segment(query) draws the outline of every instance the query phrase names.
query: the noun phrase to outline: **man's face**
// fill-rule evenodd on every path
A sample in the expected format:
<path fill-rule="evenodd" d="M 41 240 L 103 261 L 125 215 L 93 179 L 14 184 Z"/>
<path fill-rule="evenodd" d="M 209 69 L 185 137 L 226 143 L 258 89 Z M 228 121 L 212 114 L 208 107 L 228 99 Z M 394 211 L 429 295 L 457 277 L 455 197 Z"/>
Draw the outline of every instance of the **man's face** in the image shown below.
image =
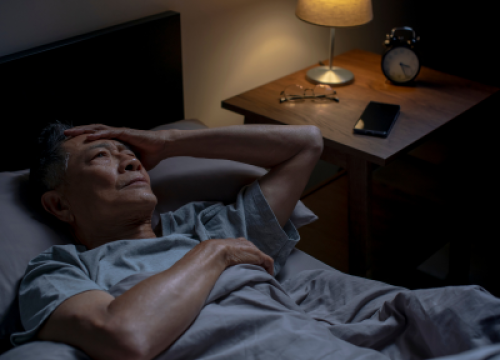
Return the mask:
<path fill-rule="evenodd" d="M 108 140 L 86 141 L 86 135 L 82 135 L 68 139 L 63 145 L 64 149 L 69 155 L 63 191 L 65 197 L 69 203 L 71 211 L 75 217 L 76 226 L 99 226 L 104 225 L 108 222 L 134 222 L 151 215 L 157 200 L 151 189 L 149 175 L 135 155 L 127 146 L 117 140 Z"/>

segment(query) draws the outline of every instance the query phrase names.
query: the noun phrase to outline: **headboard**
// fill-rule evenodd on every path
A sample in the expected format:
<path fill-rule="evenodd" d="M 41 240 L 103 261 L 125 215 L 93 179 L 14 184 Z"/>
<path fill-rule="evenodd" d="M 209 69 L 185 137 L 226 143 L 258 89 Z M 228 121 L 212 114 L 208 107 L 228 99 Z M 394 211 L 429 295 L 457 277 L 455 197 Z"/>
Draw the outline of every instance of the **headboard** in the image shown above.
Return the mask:
<path fill-rule="evenodd" d="M 145 129 L 184 119 L 184 111 L 181 46 L 180 14 L 172 11 L 162 13 L 56 42 L 6 56 L 0 58 L 0 82 L 1 86 L 0 107 L 1 134 L 0 149 L 4 159 L 0 164 L 0 171 L 12 171 L 28 168 L 31 149 L 39 132 L 47 123 L 57 120 L 78 125 L 96 123 Z"/>

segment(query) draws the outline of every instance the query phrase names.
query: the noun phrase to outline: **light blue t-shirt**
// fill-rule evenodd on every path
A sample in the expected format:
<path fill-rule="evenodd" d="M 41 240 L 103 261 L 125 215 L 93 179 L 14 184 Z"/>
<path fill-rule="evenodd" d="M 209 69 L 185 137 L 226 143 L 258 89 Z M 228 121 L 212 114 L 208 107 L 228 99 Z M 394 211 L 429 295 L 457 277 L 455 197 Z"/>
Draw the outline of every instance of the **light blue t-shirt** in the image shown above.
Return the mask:
<path fill-rule="evenodd" d="M 122 280 L 134 274 L 146 272 L 158 273 L 169 268 L 200 242 L 210 239 L 244 237 L 255 244 L 260 250 L 273 258 L 275 275 L 279 273 L 288 256 L 299 239 L 299 234 L 290 219 L 282 229 L 280 225 L 261 191 L 258 179 L 240 190 L 235 203 L 228 205 L 218 202 L 193 202 L 185 205 L 173 212 L 161 214 L 162 236 L 154 239 L 119 240 L 88 250 L 84 245 L 54 245 L 30 261 L 20 286 L 19 299 L 21 318 L 25 331 L 11 334 L 11 343 L 16 346 L 32 340 L 42 324 L 61 303 L 72 296 L 90 290 L 98 290 L 107 291 Z"/>

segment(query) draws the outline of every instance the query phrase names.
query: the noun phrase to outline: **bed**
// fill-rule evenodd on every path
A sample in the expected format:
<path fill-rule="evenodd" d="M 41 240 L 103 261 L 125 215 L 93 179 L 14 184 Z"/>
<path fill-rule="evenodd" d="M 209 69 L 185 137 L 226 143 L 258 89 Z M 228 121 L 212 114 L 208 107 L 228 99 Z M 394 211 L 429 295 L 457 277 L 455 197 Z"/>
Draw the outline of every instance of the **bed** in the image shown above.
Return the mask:
<path fill-rule="evenodd" d="M 185 119 L 183 98 L 180 14 L 169 11 L 160 14 L 61 41 L 0 58 L 0 78 L 7 91 L 3 98 L 3 138 L 0 144 L 3 154 L 7 154 L 0 168 L 0 359 L 89 359 L 84 353 L 67 345 L 48 342 L 35 342 L 10 350 L 9 335 L 21 327 L 16 296 L 19 283 L 29 260 L 52 245 L 70 243 L 70 237 L 49 216 L 38 211 L 28 200 L 27 189 L 30 146 L 38 132 L 49 122 L 55 120 L 71 121 L 73 125 L 96 123 L 145 129 L 198 129 L 207 127 L 195 119 Z M 264 282 L 267 287 L 256 292 L 272 291 L 280 305 L 293 307 L 300 303 L 299 313 L 308 314 L 324 324 L 324 328 L 307 329 L 311 323 L 298 316 L 294 324 L 278 329 L 277 320 L 265 315 L 261 321 L 276 321 L 266 329 L 266 335 L 253 334 L 250 338 L 257 341 L 248 346 L 248 358 L 304 359 L 313 357 L 312 353 L 296 352 L 273 354 L 271 350 L 280 340 L 283 333 L 295 327 L 297 331 L 290 334 L 297 346 L 302 341 L 321 342 L 325 332 L 334 334 L 335 350 L 323 356 L 318 345 L 315 357 L 344 359 L 373 358 L 387 359 L 394 358 L 418 359 L 436 357 L 441 354 L 464 352 L 453 359 L 500 359 L 498 330 L 498 311 L 481 323 L 486 335 L 468 348 L 455 339 L 451 342 L 451 349 L 423 349 L 416 345 L 414 336 L 406 325 L 407 317 L 414 316 L 416 326 L 422 325 L 424 320 L 408 311 L 408 304 L 429 305 L 421 301 L 424 296 L 388 285 L 343 274 L 298 250 L 293 250 L 279 275 Z M 267 170 L 246 164 L 225 160 L 177 157 L 166 159 L 150 172 L 153 190 L 159 199 L 152 225 L 158 224 L 160 213 L 174 210 L 191 201 L 207 200 L 231 203 L 241 188 L 264 174 Z M 192 338 L 177 342 L 173 350 L 161 357 L 185 359 L 187 349 L 200 348 L 192 340 L 205 333 L 207 324 L 214 327 L 213 318 L 221 318 L 230 313 L 230 308 L 221 308 L 220 294 L 224 288 L 250 288 L 262 274 L 258 269 L 238 266 L 221 277 L 223 285 L 216 286 L 209 299 L 212 319 L 204 322 L 204 314 L 189 331 L 196 332 Z M 291 218 L 297 228 L 317 220 L 314 214 L 299 201 Z M 488 297 L 479 287 L 468 287 L 456 295 L 453 288 L 438 294 L 455 299 L 471 292 Z M 219 323 L 226 340 L 239 333 L 241 322 Z M 144 274 L 118 284 L 109 291 L 118 296 L 143 278 Z M 325 301 L 313 296 L 313 289 L 329 289 L 331 301 Z M 200 355 L 193 358 L 235 358 L 223 352 L 215 355 Z M 285 304 L 291 299 L 283 294 L 285 287 L 296 303 Z M 325 306 L 338 309 L 325 316 Z M 397 350 L 397 341 L 404 343 L 403 351 Z M 435 306 L 441 310 L 446 314 L 448 309 Z M 212 343 L 225 342 L 211 338 Z M 257 318 L 250 314 L 248 321 Z M 381 320 L 383 310 L 386 318 Z"/>

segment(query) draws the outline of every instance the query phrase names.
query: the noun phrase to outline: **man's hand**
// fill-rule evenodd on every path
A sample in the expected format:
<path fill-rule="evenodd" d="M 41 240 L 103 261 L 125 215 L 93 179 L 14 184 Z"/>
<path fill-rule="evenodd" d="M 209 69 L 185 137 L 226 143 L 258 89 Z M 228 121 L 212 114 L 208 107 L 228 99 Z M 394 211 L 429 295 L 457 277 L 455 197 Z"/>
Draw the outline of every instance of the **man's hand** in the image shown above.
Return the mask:
<path fill-rule="evenodd" d="M 213 246 L 217 247 L 221 246 L 223 250 L 222 253 L 225 267 L 241 264 L 250 264 L 262 266 L 270 275 L 274 275 L 274 260 L 269 256 L 260 251 L 253 243 L 242 237 L 234 239 L 213 239 L 205 242 L 207 246 Z"/>
<path fill-rule="evenodd" d="M 99 124 L 93 124 L 91 125 L 78 126 L 63 132 L 67 136 L 75 136 L 87 134 L 87 141 L 95 141 L 101 139 L 114 139 L 128 144 L 139 158 L 146 170 L 150 170 L 156 166 L 159 162 L 165 158 L 164 154 L 166 147 L 168 130 L 162 131 L 149 131 L 126 128 L 117 128 Z"/>

